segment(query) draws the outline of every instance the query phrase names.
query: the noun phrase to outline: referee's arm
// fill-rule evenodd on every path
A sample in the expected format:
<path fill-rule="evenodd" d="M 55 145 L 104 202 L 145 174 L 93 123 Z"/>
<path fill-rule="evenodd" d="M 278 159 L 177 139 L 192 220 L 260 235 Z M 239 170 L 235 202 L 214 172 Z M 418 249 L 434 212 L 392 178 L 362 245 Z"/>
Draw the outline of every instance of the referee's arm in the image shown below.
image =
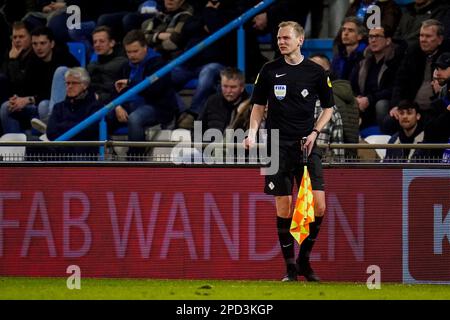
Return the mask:
<path fill-rule="evenodd" d="M 256 134 L 264 117 L 266 105 L 254 104 L 252 110 L 250 118 L 250 122 L 249 131 L 248 137 L 244 140 L 244 147 L 247 149 L 255 144 L 256 138 Z"/>

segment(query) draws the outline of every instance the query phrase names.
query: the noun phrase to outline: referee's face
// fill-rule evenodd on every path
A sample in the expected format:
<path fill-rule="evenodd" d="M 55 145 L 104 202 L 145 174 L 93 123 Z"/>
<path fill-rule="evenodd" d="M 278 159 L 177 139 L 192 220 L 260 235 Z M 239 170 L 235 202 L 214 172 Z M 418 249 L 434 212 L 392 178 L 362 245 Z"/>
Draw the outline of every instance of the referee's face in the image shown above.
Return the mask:
<path fill-rule="evenodd" d="M 277 37 L 277 41 L 280 52 L 283 55 L 289 55 L 293 53 L 298 52 L 301 44 L 301 39 L 300 35 L 297 35 L 293 28 L 289 26 L 279 28 Z"/>

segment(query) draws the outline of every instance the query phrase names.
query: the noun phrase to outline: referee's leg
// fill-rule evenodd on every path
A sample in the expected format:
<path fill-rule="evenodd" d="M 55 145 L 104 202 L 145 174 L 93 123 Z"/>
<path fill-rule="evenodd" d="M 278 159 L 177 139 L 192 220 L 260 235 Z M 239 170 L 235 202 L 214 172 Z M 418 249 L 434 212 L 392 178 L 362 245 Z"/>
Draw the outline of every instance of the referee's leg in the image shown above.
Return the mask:
<path fill-rule="evenodd" d="M 277 226 L 279 241 L 282 252 L 285 262 L 287 270 L 286 274 L 281 281 L 296 281 L 297 279 L 295 259 L 294 243 L 294 239 L 290 232 L 290 228 L 292 217 L 292 196 L 275 196 L 277 215 Z"/>

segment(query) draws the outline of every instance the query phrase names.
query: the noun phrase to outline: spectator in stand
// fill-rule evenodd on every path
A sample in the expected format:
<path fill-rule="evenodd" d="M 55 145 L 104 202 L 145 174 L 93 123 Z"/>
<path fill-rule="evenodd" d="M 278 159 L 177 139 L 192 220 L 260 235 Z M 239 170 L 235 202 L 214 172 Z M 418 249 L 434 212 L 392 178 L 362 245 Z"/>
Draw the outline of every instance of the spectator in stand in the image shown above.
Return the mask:
<path fill-rule="evenodd" d="M 355 0 L 350 6 L 345 16 L 356 16 L 362 22 L 367 26 L 367 21 L 373 12 L 370 14 L 367 12 L 372 5 L 377 5 L 380 9 L 381 17 L 380 17 L 382 25 L 390 29 L 394 33 L 398 25 L 402 15 L 401 7 L 393 0 Z"/>
<path fill-rule="evenodd" d="M 164 10 L 154 17 L 145 21 L 142 25 L 142 29 L 145 34 L 148 46 L 160 53 L 166 60 L 171 60 L 180 54 L 184 48 L 188 40 L 183 35 L 183 29 L 186 21 L 192 17 L 193 13 L 193 9 L 191 5 L 185 2 L 185 0 L 164 0 Z"/>
<path fill-rule="evenodd" d="M 37 117 L 44 119 L 51 113 L 49 102 L 51 91 L 53 75 L 59 66 L 66 66 L 71 67 L 79 65 L 78 61 L 69 52 L 66 47 L 56 47 L 52 32 L 48 27 L 41 27 L 34 30 L 31 35 L 32 47 L 34 53 L 30 59 L 29 64 L 25 71 L 24 81 L 24 85 L 21 92 L 17 93 L 12 92 L 13 95 L 1 106 L 1 120 L 4 133 L 19 133 L 30 127 L 30 119 Z"/>
<path fill-rule="evenodd" d="M 441 91 L 443 87 L 443 85 L 441 85 L 441 80 L 445 81 L 445 79 L 442 79 L 438 77 L 438 71 L 436 68 L 433 72 L 433 75 L 431 83 L 432 88 L 433 92 L 433 97 L 432 99 L 438 98 Z"/>
<path fill-rule="evenodd" d="M 439 21 L 442 23 L 444 32 L 443 36 L 448 39 L 450 39 L 450 5 L 447 0 L 416 0 L 408 6 L 402 16 L 395 34 L 394 39 L 401 41 L 406 41 L 409 47 L 417 45 L 422 24 L 425 20 L 434 19 Z"/>
<path fill-rule="evenodd" d="M 342 139 L 339 137 L 340 133 L 338 132 L 340 129 L 335 133 L 336 137 L 333 141 L 337 143 L 359 143 L 359 114 L 354 95 L 349 80 L 344 80 L 336 79 L 335 75 L 330 71 L 331 65 L 329 58 L 323 54 L 318 53 L 310 55 L 309 59 L 317 63 L 323 67 L 331 82 L 334 100 L 336 105 L 336 109 L 335 111 L 339 113 L 333 120 L 333 115 L 331 122 L 337 123 L 336 128 L 341 127 L 343 131 L 342 134 Z M 355 149 L 345 149 L 345 156 L 349 158 L 352 157 L 356 157 L 357 153 Z M 340 156 L 342 154 L 342 150 L 338 150 L 336 154 Z M 324 143 L 328 143 L 325 138 Z M 318 111 L 316 107 L 316 112 Z"/>
<path fill-rule="evenodd" d="M 25 72 L 29 65 L 29 62 L 32 55 L 31 36 L 28 26 L 22 22 L 15 22 L 12 27 L 12 35 L 11 48 L 9 51 L 8 55 L 3 63 L 0 76 L 0 101 L 5 101 L 13 94 L 21 95 L 24 86 L 25 76 Z"/>
<path fill-rule="evenodd" d="M 97 21 L 97 26 L 107 26 L 111 28 L 113 36 L 116 40 L 121 40 L 125 34 L 132 30 L 141 28 L 141 24 L 146 20 L 151 18 L 161 10 L 163 6 L 163 0 L 150 1 L 140 0 L 117 0 L 117 2 L 113 8 L 101 14 Z M 109 7 L 109 0 L 105 0 L 107 3 L 106 7 Z"/>
<path fill-rule="evenodd" d="M 367 45 L 365 41 L 366 29 L 362 23 L 355 17 L 348 17 L 344 19 L 340 32 L 337 37 L 336 43 L 337 51 L 332 60 L 331 69 L 338 79 L 350 80 L 353 70 L 363 58 L 364 51 Z"/>
<path fill-rule="evenodd" d="M 150 86 L 122 105 L 117 106 L 109 115 L 108 120 L 112 132 L 119 127 L 126 124 L 128 127 L 128 139 L 131 141 L 145 141 L 145 129 L 146 127 L 158 124 L 165 126 L 173 120 L 176 112 L 177 106 L 175 93 L 170 80 L 170 74 L 160 78 Z M 129 62 L 125 67 L 123 71 L 123 78 L 115 82 L 115 86 L 118 93 L 122 94 L 164 66 L 165 62 L 157 52 L 147 46 L 147 44 L 144 33 L 140 30 L 132 30 L 124 37 L 123 42 Z M 143 156 L 142 149 L 138 148 L 130 148 L 127 155 Z"/>
<path fill-rule="evenodd" d="M 441 54 L 434 65 L 435 69 L 435 74 L 440 90 L 431 104 L 435 115 L 425 129 L 426 133 L 427 141 L 435 143 L 450 143 L 450 89 L 449 85 L 450 81 L 450 52 Z M 442 158 L 442 150 L 435 149 L 433 150 L 428 150 L 430 157 Z M 447 149 L 444 153 L 444 162 L 450 163 L 449 153 Z"/>
<path fill-rule="evenodd" d="M 384 119 L 389 111 L 390 101 L 392 97 L 392 90 L 397 70 L 403 56 L 403 50 L 397 45 L 392 42 L 392 32 L 389 27 L 383 25 L 382 27 L 370 29 L 368 38 L 369 44 L 365 51 L 363 60 L 355 67 L 351 80 L 353 91 L 356 96 L 357 103 L 361 120 L 360 126 L 360 130 L 373 126 L 377 126 L 381 127 Z"/>
<path fill-rule="evenodd" d="M 423 123 L 426 125 L 430 119 L 431 101 L 433 94 L 430 84 L 432 79 L 433 70 L 432 65 L 442 52 L 448 51 L 448 46 L 444 41 L 444 29 L 442 23 L 433 19 L 422 21 L 422 26 L 420 30 L 420 40 L 419 45 L 415 45 L 409 48 L 401 64 L 397 73 L 392 95 L 391 106 L 393 106 L 385 119 L 381 130 L 386 134 L 392 134 L 398 130 L 398 103 L 402 100 L 411 100 L 418 103 Z"/>
<path fill-rule="evenodd" d="M 66 26 L 66 20 L 60 22 L 59 16 L 64 15 L 66 11 L 67 6 L 72 4 L 72 1 L 60 0 L 35 0 L 35 11 L 31 11 L 26 14 L 22 19 L 31 25 L 33 29 L 38 27 L 49 26 L 52 31 L 54 37 L 57 42 L 61 43 L 69 40 L 68 34 L 68 30 Z M 52 23 L 53 18 L 57 18 L 53 21 Z"/>
<path fill-rule="evenodd" d="M 412 101 L 404 100 L 399 103 L 398 110 L 399 115 L 398 119 L 401 129 L 397 132 L 393 134 L 387 144 L 415 144 L 424 142 L 424 131 L 422 123 L 420 121 L 421 118 L 419 105 Z M 417 161 L 421 156 L 422 152 L 418 150 L 406 148 L 404 149 L 387 149 L 384 162 L 406 162 Z"/>
<path fill-rule="evenodd" d="M 202 127 L 204 131 L 211 129 L 216 129 L 223 133 L 228 128 L 246 130 L 250 115 L 250 102 L 249 95 L 245 89 L 245 78 L 241 71 L 232 67 L 227 67 L 221 71 L 220 75 L 221 81 L 221 91 L 212 95 L 207 99 L 204 110 L 199 119 L 202 121 Z M 235 121 L 239 119 L 244 120 L 239 124 Z"/>
<path fill-rule="evenodd" d="M 105 104 L 111 101 L 116 94 L 114 84 L 117 80 L 121 79 L 122 71 L 127 63 L 127 59 L 121 55 L 115 41 L 112 36 L 112 32 L 110 28 L 106 26 L 100 26 L 93 30 L 92 36 L 94 49 L 97 56 L 97 60 L 90 63 L 87 67 L 91 80 L 91 87 L 97 98 L 100 103 Z"/>
<path fill-rule="evenodd" d="M 66 97 L 64 101 L 55 104 L 53 111 L 49 119 L 46 132 L 47 137 L 51 142 L 96 112 L 101 108 L 101 104 L 97 100 L 93 91 L 89 88 L 90 82 L 90 78 L 88 73 L 84 68 L 76 67 L 70 69 L 65 73 Z M 78 147 L 64 147 L 52 148 L 52 153 L 56 153 L 78 155 L 94 154 L 98 153 L 98 147 L 76 146 Z M 98 124 L 94 123 L 70 139 L 73 141 L 95 141 L 99 140 Z M 95 160 L 94 156 L 91 160 Z"/>

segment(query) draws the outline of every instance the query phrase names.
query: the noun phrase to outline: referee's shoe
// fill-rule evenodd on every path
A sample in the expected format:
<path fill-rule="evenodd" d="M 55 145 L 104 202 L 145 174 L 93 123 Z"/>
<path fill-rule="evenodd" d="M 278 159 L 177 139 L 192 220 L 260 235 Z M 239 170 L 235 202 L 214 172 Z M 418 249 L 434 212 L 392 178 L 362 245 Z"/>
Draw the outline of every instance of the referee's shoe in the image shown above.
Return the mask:
<path fill-rule="evenodd" d="M 283 277 L 281 281 L 284 282 L 298 281 L 297 280 L 297 273 L 295 265 L 291 264 L 293 265 L 288 265 L 287 272 L 285 276 Z"/>
<path fill-rule="evenodd" d="M 296 267 L 297 275 L 302 276 L 309 282 L 319 282 L 320 278 L 316 275 L 310 265 L 309 261 L 303 262 L 305 261 L 297 261 Z"/>

